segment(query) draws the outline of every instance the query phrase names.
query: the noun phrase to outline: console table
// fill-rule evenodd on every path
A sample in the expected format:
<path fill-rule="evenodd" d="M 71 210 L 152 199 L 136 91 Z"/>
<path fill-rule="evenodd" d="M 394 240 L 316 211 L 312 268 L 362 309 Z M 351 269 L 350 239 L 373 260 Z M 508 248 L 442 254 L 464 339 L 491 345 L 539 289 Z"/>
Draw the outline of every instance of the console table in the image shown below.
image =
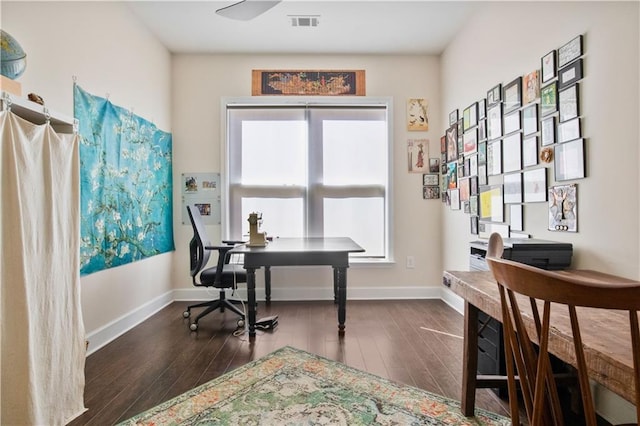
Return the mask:
<path fill-rule="evenodd" d="M 264 267 L 268 271 L 271 266 L 313 266 L 322 265 L 331 266 L 334 271 L 334 288 L 338 306 L 338 329 L 340 335 L 344 335 L 346 312 L 346 290 L 347 284 L 346 271 L 349 265 L 349 253 L 366 251 L 351 239 L 344 237 L 334 238 L 278 238 L 268 242 L 265 247 L 252 247 L 246 244 L 235 247 L 230 253 L 244 255 L 244 267 L 247 271 L 247 288 L 248 310 L 249 338 L 255 338 L 256 305 L 255 284 L 255 270 Z M 270 287 L 270 277 L 266 277 L 266 286 Z M 267 297 L 270 298 L 270 288 L 267 288 Z"/>
<path fill-rule="evenodd" d="M 635 404 L 635 390 L 633 382 L 633 363 L 628 316 L 626 312 L 610 310 L 586 308 L 576 308 L 581 323 L 592 325 L 581 329 L 585 355 L 590 377 L 607 388 Z M 461 408 L 465 416 L 473 416 L 475 406 L 475 392 L 477 388 L 491 388 L 507 382 L 505 376 L 477 376 L 478 350 L 478 312 L 482 311 L 501 322 L 502 318 L 498 288 L 491 271 L 444 271 L 443 284 L 465 300 L 464 342 Z M 572 332 L 567 309 L 552 308 L 549 351 L 562 360 L 575 366 Z M 589 270 L 568 270 L 560 273 L 616 282 L 636 282 L 624 278 Z M 531 337 L 536 336 L 535 327 L 528 299 L 523 298 L 519 305 Z"/>

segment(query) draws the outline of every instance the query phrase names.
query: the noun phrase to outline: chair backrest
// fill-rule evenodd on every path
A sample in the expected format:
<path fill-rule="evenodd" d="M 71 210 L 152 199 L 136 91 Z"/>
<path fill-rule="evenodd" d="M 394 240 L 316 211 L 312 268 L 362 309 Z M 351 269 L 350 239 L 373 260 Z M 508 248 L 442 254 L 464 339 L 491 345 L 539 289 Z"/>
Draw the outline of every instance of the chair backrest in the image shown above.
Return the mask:
<path fill-rule="evenodd" d="M 593 405 L 576 307 L 602 308 L 628 311 L 630 324 L 633 356 L 637 414 L 640 419 L 640 335 L 637 313 L 640 309 L 640 282 L 612 282 L 599 279 L 567 275 L 560 272 L 543 270 L 529 265 L 502 259 L 503 241 L 497 233 L 490 237 L 486 260 L 498 284 L 500 293 L 504 331 L 506 365 L 509 378 L 509 395 L 513 424 L 519 424 L 515 383 L 516 367 L 525 407 L 531 425 L 563 424 L 562 415 L 547 351 L 549 336 L 551 303 L 566 305 L 569 313 L 574 344 L 577 370 L 585 418 L 588 425 L 596 425 L 595 409 Z M 539 346 L 539 352 L 534 346 L 529 337 L 517 299 L 518 294 L 529 299 Z M 542 301 L 543 309 L 542 318 L 539 313 L 537 301 Z"/>
<path fill-rule="evenodd" d="M 210 257 L 210 251 L 204 248 L 211 245 L 206 233 L 205 227 L 199 210 L 195 205 L 187 205 L 187 209 L 191 224 L 192 224 L 194 234 L 189 244 L 190 254 L 190 273 L 194 280 L 196 276 L 207 264 Z"/>

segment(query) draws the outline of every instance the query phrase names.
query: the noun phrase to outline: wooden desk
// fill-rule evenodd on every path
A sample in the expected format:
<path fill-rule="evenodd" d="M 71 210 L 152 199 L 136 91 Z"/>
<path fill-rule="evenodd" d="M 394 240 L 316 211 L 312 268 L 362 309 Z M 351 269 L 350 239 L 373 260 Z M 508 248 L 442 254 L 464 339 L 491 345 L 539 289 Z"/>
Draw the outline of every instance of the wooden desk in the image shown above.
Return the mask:
<path fill-rule="evenodd" d="M 635 393 L 633 381 L 633 364 L 628 316 L 627 312 L 599 309 L 577 308 L 578 317 L 583 325 L 581 329 L 585 355 L 590 377 L 607 388 L 635 404 Z M 475 405 L 475 390 L 479 388 L 496 387 L 496 384 L 506 382 L 506 378 L 497 376 L 477 376 L 478 348 L 478 315 L 479 309 L 499 321 L 502 320 L 498 287 L 490 271 L 444 271 L 443 284 L 465 300 L 464 346 L 461 409 L 466 416 L 473 416 Z M 575 366 L 575 360 L 571 328 L 568 311 L 561 306 L 552 307 L 549 351 L 562 360 Z M 636 282 L 631 280 L 594 271 L 582 270 L 571 270 L 563 273 L 607 280 L 613 282 Z M 524 298 L 518 304 L 524 315 L 529 335 L 536 336 L 535 328 L 528 299 Z"/>
<path fill-rule="evenodd" d="M 277 238 L 270 242 L 264 247 L 251 247 L 244 245 L 233 248 L 230 253 L 244 255 L 244 267 L 247 271 L 247 288 L 249 331 L 249 338 L 255 338 L 256 305 L 255 286 L 255 271 L 261 267 L 282 266 L 294 266 L 303 265 L 307 266 L 322 265 L 331 266 L 334 270 L 334 290 L 338 305 L 338 327 L 340 336 L 344 334 L 346 313 L 346 289 L 347 285 L 346 272 L 349 265 L 349 253 L 356 252 L 364 252 L 364 249 L 349 238 Z M 270 298 L 270 277 L 266 276 L 267 298 Z"/>

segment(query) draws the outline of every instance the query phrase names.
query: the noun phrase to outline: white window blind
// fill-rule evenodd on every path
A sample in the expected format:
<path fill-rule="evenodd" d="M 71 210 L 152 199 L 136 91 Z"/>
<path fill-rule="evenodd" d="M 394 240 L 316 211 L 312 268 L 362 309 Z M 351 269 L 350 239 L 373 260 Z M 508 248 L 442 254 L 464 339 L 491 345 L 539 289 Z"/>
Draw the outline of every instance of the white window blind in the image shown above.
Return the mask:
<path fill-rule="evenodd" d="M 240 239 L 248 233 L 248 215 L 252 212 L 261 212 L 263 219 L 262 228 L 269 236 L 284 237 L 323 236 L 327 237 L 348 236 L 367 250 L 353 257 L 389 259 L 389 216 L 391 152 L 388 121 L 389 107 L 385 102 L 361 105 L 336 104 L 328 105 L 227 105 L 226 178 L 227 189 L 227 229 L 229 238 Z"/>

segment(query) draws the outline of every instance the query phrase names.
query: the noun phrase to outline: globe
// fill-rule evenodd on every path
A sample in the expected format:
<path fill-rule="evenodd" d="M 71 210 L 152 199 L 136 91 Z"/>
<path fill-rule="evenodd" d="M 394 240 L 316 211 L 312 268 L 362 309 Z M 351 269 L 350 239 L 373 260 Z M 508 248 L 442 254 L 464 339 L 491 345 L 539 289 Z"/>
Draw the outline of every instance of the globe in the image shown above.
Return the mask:
<path fill-rule="evenodd" d="M 26 70 L 26 54 L 18 43 L 13 37 L 3 30 L 0 30 L 0 74 L 11 79 L 16 79 Z"/>

